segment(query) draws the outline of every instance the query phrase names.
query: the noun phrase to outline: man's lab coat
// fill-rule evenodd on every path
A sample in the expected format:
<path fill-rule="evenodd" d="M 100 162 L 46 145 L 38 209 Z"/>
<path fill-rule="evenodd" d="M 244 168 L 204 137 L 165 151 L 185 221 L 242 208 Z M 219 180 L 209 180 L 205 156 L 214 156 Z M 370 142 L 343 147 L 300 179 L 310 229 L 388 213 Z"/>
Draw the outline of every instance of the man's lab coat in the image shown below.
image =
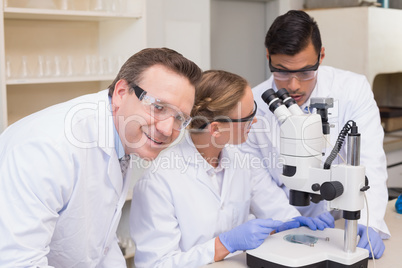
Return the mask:
<path fill-rule="evenodd" d="M 128 185 L 123 179 L 114 146 L 113 123 L 107 92 L 106 90 L 97 93 L 84 96 L 53 106 L 29 116 L 12 125 L 0 135 L 0 267 L 101 267 L 126 267 L 125 261 L 117 244 L 116 231 L 121 214 L 121 209 L 125 201 Z"/>
<path fill-rule="evenodd" d="M 380 119 L 379 111 L 369 84 L 365 76 L 326 66 L 320 66 L 317 75 L 317 83 L 310 97 L 301 108 L 308 106 L 312 97 L 334 98 L 334 107 L 329 109 L 329 123 L 334 126 L 330 130 L 330 144 L 322 161 L 326 160 L 335 143 L 339 133 L 348 120 L 354 120 L 357 124 L 361 139 L 360 165 L 365 166 L 370 188 L 366 193 L 370 209 L 369 226 L 379 230 L 382 238 L 388 238 L 390 233 L 384 220 L 384 216 L 388 199 L 388 193 L 386 183 L 387 178 L 386 161 L 383 145 L 384 134 Z M 279 155 L 280 151 L 280 124 L 269 109 L 267 104 L 263 102 L 261 96 L 268 88 L 276 88 L 272 77 L 254 88 L 253 89 L 254 98 L 258 105 L 257 117 L 258 121 L 251 130 L 248 141 L 240 146 L 242 151 L 265 161 L 265 168 L 259 169 L 273 179 L 276 183 L 280 187 L 288 194 L 288 190 L 279 177 L 282 172 L 282 167 Z M 326 211 L 326 202 L 322 201 L 317 205 L 313 204 L 309 207 L 298 207 L 304 216 L 316 216 Z M 359 223 L 367 225 L 367 210 L 363 209 Z M 340 153 L 346 162 L 346 139 Z M 340 164 L 344 162 L 338 156 L 331 165 Z"/>

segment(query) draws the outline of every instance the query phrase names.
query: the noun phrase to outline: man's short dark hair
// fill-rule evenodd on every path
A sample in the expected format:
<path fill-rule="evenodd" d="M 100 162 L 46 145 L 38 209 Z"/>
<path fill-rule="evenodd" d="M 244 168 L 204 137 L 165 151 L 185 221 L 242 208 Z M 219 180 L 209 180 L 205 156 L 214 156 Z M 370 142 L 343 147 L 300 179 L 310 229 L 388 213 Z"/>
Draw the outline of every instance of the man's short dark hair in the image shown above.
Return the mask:
<path fill-rule="evenodd" d="M 149 68 L 155 65 L 159 65 L 163 66 L 177 74 L 187 78 L 191 84 L 195 87 L 199 80 L 201 79 L 202 73 L 201 69 L 193 62 L 184 57 L 183 55 L 169 48 L 146 48 L 133 55 L 124 63 L 112 84 L 108 87 L 109 91 L 109 96 L 113 96 L 114 89 L 117 82 L 122 79 L 126 80 L 127 84 L 132 86 L 139 84 L 143 77 L 143 73 Z M 133 91 L 130 87 L 130 92 Z"/>
<path fill-rule="evenodd" d="M 320 33 L 318 26 L 314 19 L 307 14 L 306 12 L 298 10 L 289 10 L 287 13 L 276 18 L 267 33 L 265 40 L 265 45 L 270 55 L 283 54 L 292 56 L 298 53 L 307 47 L 311 40 L 317 53 L 320 53 L 322 45 Z"/>

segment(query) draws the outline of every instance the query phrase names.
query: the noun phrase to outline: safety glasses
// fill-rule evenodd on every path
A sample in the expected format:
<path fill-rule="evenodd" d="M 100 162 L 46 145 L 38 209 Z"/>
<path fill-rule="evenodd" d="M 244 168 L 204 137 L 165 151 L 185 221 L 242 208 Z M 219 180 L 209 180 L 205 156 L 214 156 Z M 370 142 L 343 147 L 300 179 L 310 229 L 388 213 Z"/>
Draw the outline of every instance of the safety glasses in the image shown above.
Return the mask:
<path fill-rule="evenodd" d="M 135 94 L 142 104 L 145 112 L 152 116 L 154 118 L 161 121 L 168 119 L 169 117 L 173 117 L 174 119 L 173 129 L 181 131 L 187 127 L 190 123 L 192 118 L 190 116 L 183 113 L 178 108 L 164 102 L 154 97 L 148 95 L 147 92 L 137 85 L 133 86 Z"/>
<path fill-rule="evenodd" d="M 318 58 L 316 64 L 313 66 L 307 68 L 303 68 L 298 70 L 289 70 L 279 69 L 272 66 L 271 62 L 271 58 L 269 55 L 269 66 L 270 70 L 274 77 L 274 79 L 281 81 L 288 81 L 294 78 L 298 79 L 300 81 L 307 81 L 312 79 L 316 77 L 318 66 L 319 68 L 320 60 L 320 54 L 318 54 Z"/>
<path fill-rule="evenodd" d="M 240 122 L 252 122 L 257 112 L 257 104 L 254 100 L 254 109 L 252 113 L 250 115 L 243 118 L 237 119 L 233 119 L 226 116 L 218 117 L 213 120 L 214 121 L 208 122 L 200 126 L 199 129 L 203 129 L 208 125 L 213 122 L 223 122 L 223 123 L 227 122 L 231 122 L 235 123 Z"/>

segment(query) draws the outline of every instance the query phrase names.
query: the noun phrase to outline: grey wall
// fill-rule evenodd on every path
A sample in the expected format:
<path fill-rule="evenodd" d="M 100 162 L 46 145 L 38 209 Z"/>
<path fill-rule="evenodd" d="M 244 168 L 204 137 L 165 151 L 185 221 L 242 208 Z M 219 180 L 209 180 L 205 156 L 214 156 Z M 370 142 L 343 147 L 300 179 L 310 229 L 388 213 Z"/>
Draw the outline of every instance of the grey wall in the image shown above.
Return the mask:
<path fill-rule="evenodd" d="M 252 87 L 263 81 L 266 73 L 265 64 L 265 53 L 264 40 L 266 29 L 265 2 L 236 1 L 211 1 L 211 67 L 215 69 L 221 69 L 239 74 L 247 79 Z"/>
<path fill-rule="evenodd" d="M 210 69 L 210 0 L 199 0 L 195 1 L 181 0 L 148 0 L 146 1 L 147 47 L 160 47 L 165 46 L 174 49 L 195 62 L 203 69 Z"/>
<path fill-rule="evenodd" d="M 266 53 L 264 43 L 265 35 L 272 22 L 277 16 L 286 12 L 290 9 L 302 9 L 304 0 L 234 0 L 230 1 L 224 0 L 211 0 L 211 68 L 216 69 L 221 69 L 239 74 L 247 79 L 252 87 L 257 85 L 269 77 L 270 73 L 267 67 Z"/>

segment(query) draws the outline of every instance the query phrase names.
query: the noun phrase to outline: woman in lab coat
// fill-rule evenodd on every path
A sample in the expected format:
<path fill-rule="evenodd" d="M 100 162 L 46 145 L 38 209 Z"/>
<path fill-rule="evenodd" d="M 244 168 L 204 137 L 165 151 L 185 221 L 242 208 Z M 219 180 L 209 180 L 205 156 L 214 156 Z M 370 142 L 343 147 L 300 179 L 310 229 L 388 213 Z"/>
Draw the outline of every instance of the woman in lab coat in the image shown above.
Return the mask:
<path fill-rule="evenodd" d="M 257 248 L 272 231 L 280 231 L 305 225 L 313 229 L 323 229 L 333 225 L 333 218 L 328 213 L 314 219 L 301 217 L 297 210 L 290 205 L 283 191 L 273 191 L 274 182 L 259 176 L 250 176 L 254 164 L 233 145 L 241 144 L 246 140 L 252 124 L 256 122 L 255 114 L 257 109 L 251 89 L 246 80 L 234 74 L 223 71 L 206 71 L 196 90 L 195 104 L 192 111 L 193 120 L 189 132 L 185 134 L 181 143 L 163 152 L 149 168 L 147 172 L 137 183 L 134 190 L 130 218 L 131 234 L 136 246 L 135 263 L 136 267 L 196 267 L 221 260 L 229 254 L 239 250 Z M 293 221 L 283 224 L 281 222 L 295 217 Z M 254 163 L 256 167 L 262 163 Z"/>

